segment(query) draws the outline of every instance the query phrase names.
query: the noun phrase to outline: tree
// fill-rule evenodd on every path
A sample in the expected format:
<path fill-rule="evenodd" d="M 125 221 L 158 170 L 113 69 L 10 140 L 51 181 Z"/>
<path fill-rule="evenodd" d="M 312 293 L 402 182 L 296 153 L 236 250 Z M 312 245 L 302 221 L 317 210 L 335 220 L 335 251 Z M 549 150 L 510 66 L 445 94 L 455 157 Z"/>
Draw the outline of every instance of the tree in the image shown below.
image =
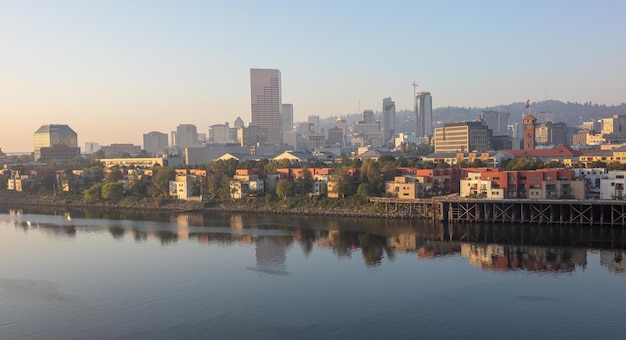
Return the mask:
<path fill-rule="evenodd" d="M 286 179 L 281 179 L 277 184 L 276 191 L 277 195 L 283 198 L 284 199 L 292 194 L 293 188 L 293 183 L 290 181 Z"/>
<path fill-rule="evenodd" d="M 169 182 L 175 179 L 176 175 L 175 170 L 169 167 L 162 167 L 152 179 L 152 184 L 156 195 L 163 196 L 169 196 Z"/>
<path fill-rule="evenodd" d="M 481 159 L 477 158 L 470 163 L 470 167 L 479 168 L 484 166 L 484 165 Z"/>
<path fill-rule="evenodd" d="M 83 191 L 83 201 L 88 202 L 86 203 L 99 201 L 102 197 L 101 192 L 102 194 L 102 188 L 104 184 L 105 183 L 97 183 L 95 184 L 89 188 Z"/>
<path fill-rule="evenodd" d="M 118 169 L 111 171 L 106 177 L 105 182 L 108 183 L 118 182 L 123 179 L 123 173 Z"/>
<path fill-rule="evenodd" d="M 313 177 L 310 172 L 308 167 L 304 166 L 302 169 L 302 176 L 300 176 L 297 180 L 297 190 L 298 194 L 305 195 L 311 193 L 313 188 Z"/>
<path fill-rule="evenodd" d="M 343 198 L 347 195 L 350 195 L 354 193 L 354 182 L 350 174 L 346 171 L 341 171 L 332 176 L 332 180 L 336 182 L 336 184 L 333 188 L 334 193 Z"/>
<path fill-rule="evenodd" d="M 371 189 L 370 188 L 370 184 L 366 183 L 361 183 L 358 187 L 356 195 L 362 198 L 366 198 L 369 196 L 370 196 Z"/>
<path fill-rule="evenodd" d="M 93 153 L 91 157 L 93 163 L 99 159 L 105 158 L 106 155 L 105 154 L 104 150 L 101 149 Z"/>
<path fill-rule="evenodd" d="M 136 173 L 131 177 L 131 179 L 129 185 L 129 192 L 134 194 L 141 195 L 145 195 L 147 192 L 147 184 L 144 182 L 142 177 Z"/>
<path fill-rule="evenodd" d="M 116 200 L 120 199 L 123 195 L 124 191 L 124 188 L 123 183 L 119 182 L 116 182 L 112 183 L 106 183 L 102 186 L 102 190 L 101 192 L 102 198 L 109 200 Z"/>

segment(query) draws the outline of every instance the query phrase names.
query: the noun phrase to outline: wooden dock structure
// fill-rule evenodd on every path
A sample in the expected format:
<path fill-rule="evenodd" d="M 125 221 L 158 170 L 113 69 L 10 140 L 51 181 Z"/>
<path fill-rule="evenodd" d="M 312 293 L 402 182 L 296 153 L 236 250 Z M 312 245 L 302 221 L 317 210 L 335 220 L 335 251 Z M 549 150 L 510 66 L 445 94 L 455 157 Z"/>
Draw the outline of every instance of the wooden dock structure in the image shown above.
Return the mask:
<path fill-rule="evenodd" d="M 442 222 L 478 222 L 567 225 L 614 226 L 626 227 L 626 201 L 616 200 L 579 200 L 499 199 L 462 198 L 454 196 L 440 196 L 427 199 L 404 199 L 371 197 L 370 202 L 377 204 L 384 204 L 388 213 L 393 213 L 401 209 L 408 211 L 410 215 Z"/>

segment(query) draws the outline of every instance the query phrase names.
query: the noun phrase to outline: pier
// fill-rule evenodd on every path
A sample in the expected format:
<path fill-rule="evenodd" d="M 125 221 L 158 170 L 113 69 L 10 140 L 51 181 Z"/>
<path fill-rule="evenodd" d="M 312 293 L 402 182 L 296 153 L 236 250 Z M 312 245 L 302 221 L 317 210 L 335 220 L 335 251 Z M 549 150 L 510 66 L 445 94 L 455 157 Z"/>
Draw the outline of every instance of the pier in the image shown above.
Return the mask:
<path fill-rule="evenodd" d="M 515 223 L 593 226 L 626 226 L 626 201 L 616 200 L 567 200 L 511 199 L 496 200 L 490 199 L 464 198 L 449 196 L 442 196 L 428 199 L 404 199 L 371 197 L 370 202 L 377 204 L 384 204 L 388 213 L 393 213 L 401 209 L 421 218 L 445 222 L 474 222 Z"/>

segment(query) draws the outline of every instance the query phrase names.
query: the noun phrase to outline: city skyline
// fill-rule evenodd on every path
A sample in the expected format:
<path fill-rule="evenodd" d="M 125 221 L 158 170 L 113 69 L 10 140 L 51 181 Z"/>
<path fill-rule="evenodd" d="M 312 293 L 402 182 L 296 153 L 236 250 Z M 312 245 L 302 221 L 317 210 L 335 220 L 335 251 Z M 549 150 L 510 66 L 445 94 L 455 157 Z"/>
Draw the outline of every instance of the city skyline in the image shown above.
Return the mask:
<path fill-rule="evenodd" d="M 393 2 L 298 3 L 212 2 L 191 1 L 182 5 L 164 2 L 130 2 L 30 1 L 5 3 L 0 14 L 0 42 L 5 48 L 0 62 L 0 115 L 12 118 L 0 134 L 0 148 L 6 152 L 33 152 L 32 134 L 43 124 L 68 124 L 78 133 L 81 147 L 85 142 L 141 144 L 143 134 L 152 131 L 168 133 L 181 123 L 196 124 L 198 132 L 207 133 L 209 126 L 242 117 L 247 125 L 250 121 L 250 68 L 271 68 L 281 70 L 283 102 L 293 104 L 294 123 L 315 114 L 322 118 L 352 114 L 368 109 L 379 110 L 381 98 L 392 97 L 398 111 L 413 109 L 413 80 L 419 85 L 417 92 L 431 92 L 436 97 L 435 106 L 485 107 L 521 101 L 551 99 L 617 105 L 625 101 L 620 91 L 626 70 L 622 65 L 626 54 L 620 32 L 626 31 L 626 25 L 620 16 L 626 9 L 626 3 L 619 1 L 592 2 L 588 1 L 535 1 L 519 3 L 445 1 L 441 3 Z M 375 25 L 381 15 L 394 20 L 391 25 Z M 415 22 L 414 15 L 419 10 L 431 14 Z"/>

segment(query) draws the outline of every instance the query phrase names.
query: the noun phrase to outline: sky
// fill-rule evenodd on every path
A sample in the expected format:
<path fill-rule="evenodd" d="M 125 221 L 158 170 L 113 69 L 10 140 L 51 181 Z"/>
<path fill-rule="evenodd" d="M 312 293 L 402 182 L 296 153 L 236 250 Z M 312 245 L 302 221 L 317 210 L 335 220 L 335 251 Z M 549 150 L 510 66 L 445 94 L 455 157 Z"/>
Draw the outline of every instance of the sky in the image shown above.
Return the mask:
<path fill-rule="evenodd" d="M 419 84 L 418 91 L 431 91 L 434 108 L 447 106 L 480 107 L 547 99 L 615 105 L 626 102 L 623 82 L 626 78 L 626 0 L 437 1 L 399 0 L 383 1 L 352 0 L 332 1 L 256 1 L 54 0 L 0 0 L 0 141 L 3 152 L 33 151 L 33 133 L 44 124 L 67 124 L 77 132 L 80 148 L 88 141 L 106 145 L 113 143 L 131 143 L 142 146 L 142 135 L 151 131 L 171 132 L 180 124 L 195 124 L 199 132 L 208 134 L 208 126 L 241 119 L 250 123 L 250 68 L 275 68 L 281 70 L 283 102 L 294 104 L 294 121 L 304 121 L 309 115 L 340 116 L 368 109 L 381 111 L 383 98 L 392 97 L 398 110 L 413 109 L 413 81 Z"/>

